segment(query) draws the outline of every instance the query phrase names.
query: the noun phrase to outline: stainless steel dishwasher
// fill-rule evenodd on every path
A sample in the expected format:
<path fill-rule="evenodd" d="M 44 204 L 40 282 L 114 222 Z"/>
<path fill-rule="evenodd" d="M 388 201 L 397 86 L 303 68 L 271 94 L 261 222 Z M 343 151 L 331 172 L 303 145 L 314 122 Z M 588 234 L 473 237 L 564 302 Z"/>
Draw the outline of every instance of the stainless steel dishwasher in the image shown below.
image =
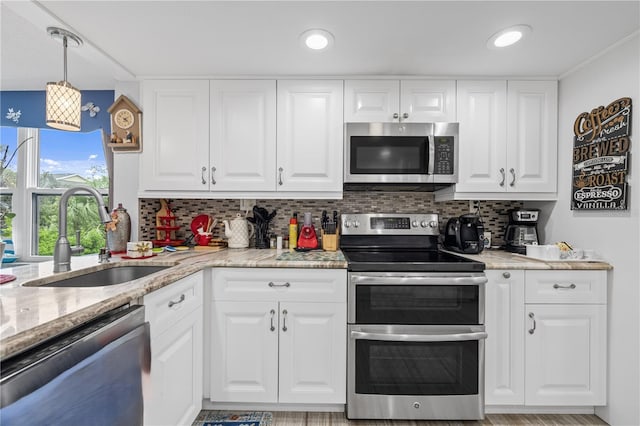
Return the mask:
<path fill-rule="evenodd" d="M 70 425 L 90 424 L 95 425 L 141 425 L 143 420 L 142 374 L 149 372 L 150 362 L 149 327 L 144 321 L 144 306 L 122 306 L 88 323 L 2 362 L 0 377 L 0 421 L 3 426 L 23 424 Z"/>

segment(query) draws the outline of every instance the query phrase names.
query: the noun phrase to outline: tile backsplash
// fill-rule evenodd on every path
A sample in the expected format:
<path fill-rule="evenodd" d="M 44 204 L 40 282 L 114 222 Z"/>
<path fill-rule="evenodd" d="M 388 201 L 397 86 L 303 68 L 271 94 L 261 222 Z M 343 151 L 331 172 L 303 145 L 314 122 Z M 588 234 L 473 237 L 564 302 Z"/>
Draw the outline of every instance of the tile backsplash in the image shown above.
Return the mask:
<path fill-rule="evenodd" d="M 327 210 L 330 214 L 334 209 L 341 213 L 362 213 L 366 212 L 393 213 L 433 212 L 439 214 L 440 230 L 442 234 L 448 219 L 469 212 L 470 206 L 468 201 L 435 202 L 432 193 L 412 192 L 344 192 L 343 200 L 326 200 L 318 199 L 298 200 L 292 199 L 256 200 L 257 205 L 265 208 L 270 212 L 276 209 L 277 213 L 269 231 L 277 235 L 288 235 L 288 225 L 290 217 L 297 211 L 300 221 L 304 212 L 312 212 L 314 223 L 318 228 L 322 210 Z M 220 220 L 232 219 L 239 210 L 240 202 L 235 199 L 170 199 L 170 206 L 176 217 L 176 224 L 181 227 L 176 233 L 176 238 L 183 239 L 191 235 L 189 227 L 192 219 L 200 214 L 208 214 L 218 219 L 218 224 L 214 230 L 214 238 L 224 238 L 224 228 Z M 507 211 L 512 208 L 522 207 L 523 203 L 519 201 L 480 201 L 479 208 L 486 229 L 492 232 L 493 245 L 503 245 L 504 232 L 508 221 Z M 155 240 L 155 216 L 160 207 L 160 199 L 139 199 L 139 235 L 141 240 Z"/>

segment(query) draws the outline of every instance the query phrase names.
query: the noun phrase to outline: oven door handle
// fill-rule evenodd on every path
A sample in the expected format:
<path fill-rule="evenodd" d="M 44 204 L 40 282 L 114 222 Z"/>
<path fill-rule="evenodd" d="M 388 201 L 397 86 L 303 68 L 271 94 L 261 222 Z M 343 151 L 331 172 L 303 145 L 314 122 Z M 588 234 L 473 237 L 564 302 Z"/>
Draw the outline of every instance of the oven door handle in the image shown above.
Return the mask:
<path fill-rule="evenodd" d="M 351 283 L 359 285 L 479 285 L 487 283 L 488 279 L 484 275 L 478 276 L 430 276 L 426 275 L 418 276 L 388 276 L 390 277 L 379 276 L 351 275 Z"/>
<path fill-rule="evenodd" d="M 352 339 L 359 340 L 397 341 L 406 342 L 434 342 L 457 341 L 481 340 L 488 338 L 488 334 L 485 332 L 459 333 L 451 334 L 399 334 L 377 333 L 372 333 L 356 331 L 351 331 L 350 335 Z"/>

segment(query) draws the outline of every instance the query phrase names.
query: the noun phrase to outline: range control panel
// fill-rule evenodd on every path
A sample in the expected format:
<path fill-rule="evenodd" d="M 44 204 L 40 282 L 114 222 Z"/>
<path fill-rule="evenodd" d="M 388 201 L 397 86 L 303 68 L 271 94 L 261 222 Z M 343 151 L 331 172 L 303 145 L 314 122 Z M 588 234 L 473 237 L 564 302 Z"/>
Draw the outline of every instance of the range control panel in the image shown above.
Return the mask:
<path fill-rule="evenodd" d="M 439 231 L 438 214 L 433 213 L 423 214 L 385 214 L 379 213 L 377 214 L 343 214 L 341 217 L 341 231 L 342 235 L 439 235 Z"/>

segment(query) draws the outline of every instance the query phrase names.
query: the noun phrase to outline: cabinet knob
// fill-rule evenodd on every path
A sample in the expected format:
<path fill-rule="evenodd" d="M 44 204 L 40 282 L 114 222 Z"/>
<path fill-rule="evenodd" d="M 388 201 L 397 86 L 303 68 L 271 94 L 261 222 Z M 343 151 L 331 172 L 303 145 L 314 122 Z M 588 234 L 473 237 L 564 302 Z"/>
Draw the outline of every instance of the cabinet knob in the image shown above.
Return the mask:
<path fill-rule="evenodd" d="M 509 185 L 512 187 L 515 185 L 516 177 L 515 171 L 514 168 L 512 168 L 508 171 L 510 172 L 512 176 L 512 180 Z"/>
<path fill-rule="evenodd" d="M 403 112 L 403 119 L 408 119 L 409 115 L 409 114 L 405 112 L 404 114 Z"/>
<path fill-rule="evenodd" d="M 507 279 L 511 277 L 511 276 L 510 272 L 503 272 L 503 277 Z"/>
<path fill-rule="evenodd" d="M 283 185 L 282 175 L 283 171 L 283 168 L 281 167 L 280 166 L 278 170 L 279 172 L 278 184 L 281 186 Z"/>
<path fill-rule="evenodd" d="M 207 183 L 205 178 L 205 174 L 206 170 L 207 170 L 205 166 L 202 166 L 201 173 L 201 182 L 204 186 Z"/>
<path fill-rule="evenodd" d="M 529 334 L 534 334 L 536 327 L 536 323 L 535 316 L 533 312 L 529 312 L 528 316 L 532 321 L 532 328 L 531 328 L 528 330 Z"/>
<path fill-rule="evenodd" d="M 211 182 L 214 186 L 216 183 L 215 176 L 216 168 L 217 167 L 211 167 Z"/>
<path fill-rule="evenodd" d="M 499 186 L 503 187 L 505 183 L 506 176 L 505 173 L 505 169 L 501 167 L 499 171 L 501 175 L 501 183 L 500 181 Z"/>
<path fill-rule="evenodd" d="M 398 119 L 399 118 L 399 114 L 398 113 L 394 113 L 393 116 L 394 119 Z"/>

